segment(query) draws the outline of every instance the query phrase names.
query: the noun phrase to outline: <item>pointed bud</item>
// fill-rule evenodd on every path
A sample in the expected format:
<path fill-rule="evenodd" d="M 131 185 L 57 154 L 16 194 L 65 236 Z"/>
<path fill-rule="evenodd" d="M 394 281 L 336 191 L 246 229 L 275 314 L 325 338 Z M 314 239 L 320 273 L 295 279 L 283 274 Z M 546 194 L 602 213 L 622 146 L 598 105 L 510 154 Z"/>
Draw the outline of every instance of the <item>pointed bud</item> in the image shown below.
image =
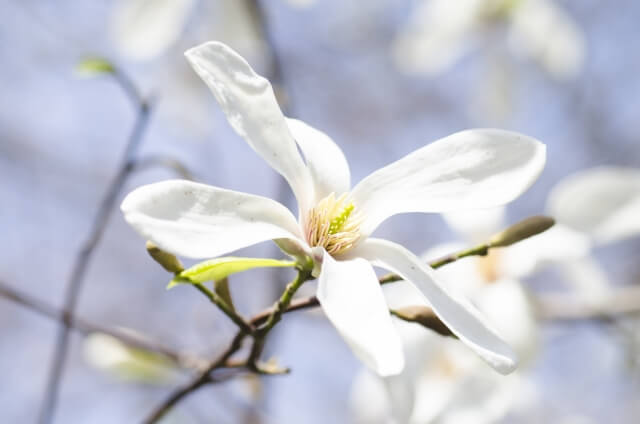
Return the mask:
<path fill-rule="evenodd" d="M 167 271 L 173 273 L 178 273 L 184 270 L 184 268 L 179 259 L 175 256 L 169 253 L 162 250 L 150 241 L 147 241 L 146 246 L 147 251 L 151 257 Z"/>
<path fill-rule="evenodd" d="M 179 376 L 174 363 L 166 357 L 157 353 L 129 346 L 117 338 L 107 334 L 96 332 L 88 335 L 84 343 L 84 357 L 89 364 L 120 379 L 150 384 L 160 384 L 172 381 Z"/>
<path fill-rule="evenodd" d="M 230 308 L 232 310 L 235 312 L 235 309 L 230 291 L 227 277 L 219 280 L 214 280 L 214 289 L 215 293 L 219 295 Z"/>
<path fill-rule="evenodd" d="M 534 216 L 525 219 L 511 226 L 505 230 L 495 235 L 490 239 L 489 244 L 490 247 L 505 247 L 541 233 L 549 229 L 555 224 L 555 220 L 553 218 L 545 216 Z"/>
<path fill-rule="evenodd" d="M 437 333 L 444 336 L 450 336 L 455 337 L 451 331 L 435 314 L 431 308 L 424 306 L 416 305 L 414 306 L 408 306 L 397 309 L 391 310 L 391 313 L 395 316 L 405 321 L 417 323 L 436 332 Z"/>
<path fill-rule="evenodd" d="M 82 60 L 78 63 L 75 68 L 76 72 L 82 76 L 88 77 L 92 77 L 104 74 L 112 74 L 116 72 L 115 66 L 107 60 L 103 58 L 97 57 L 90 57 Z"/>

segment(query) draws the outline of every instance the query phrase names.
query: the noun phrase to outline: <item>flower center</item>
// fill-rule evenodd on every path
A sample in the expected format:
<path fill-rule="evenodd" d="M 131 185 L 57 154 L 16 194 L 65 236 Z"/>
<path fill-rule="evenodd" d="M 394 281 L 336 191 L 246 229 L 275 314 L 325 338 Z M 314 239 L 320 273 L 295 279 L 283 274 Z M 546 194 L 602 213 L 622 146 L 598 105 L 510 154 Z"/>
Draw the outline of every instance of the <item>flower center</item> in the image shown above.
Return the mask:
<path fill-rule="evenodd" d="M 305 233 L 308 244 L 312 247 L 320 246 L 333 256 L 344 252 L 354 246 L 361 236 L 359 229 L 363 219 L 362 215 L 357 211 L 355 206 L 346 193 L 336 198 L 333 192 L 321 200 L 308 214 L 305 223 Z"/>
<path fill-rule="evenodd" d="M 495 249 L 491 249 L 486 257 L 480 257 L 478 263 L 478 270 L 481 275 L 484 279 L 487 284 L 495 282 L 499 279 L 500 275 L 500 262 L 501 258 L 500 252 L 496 251 Z"/>

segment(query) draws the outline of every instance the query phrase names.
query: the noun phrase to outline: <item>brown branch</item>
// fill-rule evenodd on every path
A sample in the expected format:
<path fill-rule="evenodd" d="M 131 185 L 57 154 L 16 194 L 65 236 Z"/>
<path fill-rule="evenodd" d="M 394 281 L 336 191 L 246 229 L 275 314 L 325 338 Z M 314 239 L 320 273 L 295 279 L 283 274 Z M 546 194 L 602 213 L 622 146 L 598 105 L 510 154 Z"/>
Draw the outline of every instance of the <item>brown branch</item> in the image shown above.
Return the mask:
<path fill-rule="evenodd" d="M 177 159 L 170 156 L 160 155 L 150 155 L 135 160 L 133 164 L 134 171 L 140 171 L 155 167 L 167 168 L 173 170 L 178 175 L 187 180 L 195 181 L 196 179 L 193 174 L 186 165 L 185 165 Z"/>
<path fill-rule="evenodd" d="M 213 381 L 210 375 L 214 370 L 224 367 L 227 362 L 233 354 L 237 352 L 242 347 L 242 342 L 247 335 L 241 331 L 238 331 L 228 348 L 191 382 L 173 393 L 142 422 L 148 424 L 154 423 L 161 419 L 172 407 L 188 394 Z"/>
<path fill-rule="evenodd" d="M 83 334 L 100 333 L 107 334 L 116 338 L 129 346 L 156 353 L 166 357 L 181 367 L 195 369 L 201 371 L 205 370 L 209 365 L 209 361 L 189 354 L 178 352 L 163 345 L 146 339 L 127 332 L 94 323 L 74 315 L 67 311 L 59 310 L 48 304 L 11 287 L 4 282 L 0 281 L 0 296 L 16 303 L 43 316 L 68 325 L 73 329 Z"/>
<path fill-rule="evenodd" d="M 189 384 L 177 390 L 158 406 L 144 422 L 149 423 L 155 423 L 161 418 L 177 403 L 187 395 L 205 385 L 214 381 L 210 376 L 211 372 L 220 368 L 225 368 L 229 366 L 228 359 L 241 348 L 240 343 L 246 335 L 239 331 L 230 346 L 221 357 L 214 361 L 211 366 L 199 375 Z M 316 296 L 311 296 L 306 298 L 294 299 L 279 313 L 284 314 L 319 306 L 319 302 Z M 437 268 L 472 254 L 485 254 L 489 247 L 484 247 L 480 249 L 470 249 L 456 254 L 448 255 L 431 263 L 430 266 Z M 254 315 L 248 322 L 254 327 L 264 325 L 278 310 L 279 303 Z M 246 367 L 251 371 L 260 373 L 260 369 L 254 366 L 256 355 L 253 351 L 260 351 L 261 345 L 254 346 L 248 360 L 234 363 L 235 367 Z M 433 313 L 433 319 L 422 323 L 428 327 L 432 325 L 434 331 L 443 334 L 442 328 L 444 324 Z M 387 274 L 379 279 L 381 285 L 401 280 L 402 278 L 394 274 Z"/>
<path fill-rule="evenodd" d="M 140 145 L 149 121 L 151 110 L 150 103 L 142 99 L 130 79 L 117 70 L 113 76 L 137 109 L 137 116 L 120 163 L 118 171 L 109 186 L 100 204 L 96 215 L 93 221 L 89 236 L 76 256 L 64 296 L 63 308 L 69 315 L 64 319 L 57 336 L 54 353 L 45 390 L 44 398 L 39 417 L 39 423 L 44 424 L 52 422 L 57 401 L 60 383 L 67 355 L 70 328 L 72 323 L 72 317 L 84 284 L 87 269 L 96 247 L 101 239 L 107 225 L 110 214 L 114 207 L 120 192 L 133 169 L 134 157 Z"/>
<path fill-rule="evenodd" d="M 640 286 L 631 286 L 627 287 L 612 288 L 601 296 L 596 300 L 577 297 L 571 294 L 537 294 L 535 301 L 536 311 L 539 317 L 546 320 L 562 321 L 601 318 L 609 318 L 627 314 L 631 314 L 640 312 Z"/>

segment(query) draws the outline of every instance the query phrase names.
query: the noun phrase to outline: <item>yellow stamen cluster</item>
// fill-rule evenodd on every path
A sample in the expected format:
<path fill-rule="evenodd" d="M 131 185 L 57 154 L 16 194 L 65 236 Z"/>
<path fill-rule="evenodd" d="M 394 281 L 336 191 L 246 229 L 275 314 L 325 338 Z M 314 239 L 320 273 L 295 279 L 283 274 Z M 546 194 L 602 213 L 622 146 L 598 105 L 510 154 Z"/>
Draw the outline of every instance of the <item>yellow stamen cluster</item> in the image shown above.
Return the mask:
<path fill-rule="evenodd" d="M 307 241 L 311 247 L 321 246 L 332 256 L 342 253 L 354 246 L 360 237 L 359 229 L 363 219 L 361 215 L 355 210 L 355 206 L 348 198 L 348 194 L 343 194 L 336 198 L 333 192 L 331 194 L 320 201 L 309 213 L 305 222 L 305 233 Z"/>

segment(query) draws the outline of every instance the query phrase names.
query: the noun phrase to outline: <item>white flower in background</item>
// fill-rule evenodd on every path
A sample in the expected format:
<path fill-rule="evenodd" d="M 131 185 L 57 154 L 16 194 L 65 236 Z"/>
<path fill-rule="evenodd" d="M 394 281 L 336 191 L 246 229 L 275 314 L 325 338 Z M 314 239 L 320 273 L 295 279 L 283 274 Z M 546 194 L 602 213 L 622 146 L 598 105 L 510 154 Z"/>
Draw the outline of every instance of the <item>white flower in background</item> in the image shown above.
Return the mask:
<path fill-rule="evenodd" d="M 138 60 L 148 60 L 162 54 L 165 50 L 178 41 L 196 4 L 197 0 L 119 0 L 113 10 L 113 15 L 110 23 L 112 36 L 117 47 L 126 55 Z"/>
<path fill-rule="evenodd" d="M 268 81 L 255 73 L 245 60 L 223 43 L 209 42 L 187 51 L 186 57 L 214 94 L 231 125 L 265 161 L 288 181 L 298 202 L 299 218 L 295 218 L 287 208 L 271 199 L 182 180 L 167 181 L 140 187 L 128 195 L 121 206 L 126 220 L 144 237 L 168 252 L 190 258 L 211 258 L 268 240 L 277 240 L 280 245 L 310 254 L 319 270 L 317 295 L 325 313 L 359 358 L 380 375 L 392 375 L 401 372 L 404 363 L 401 341 L 392 323 L 380 284 L 372 268 L 372 264 L 399 274 L 412 285 L 458 338 L 501 373 L 512 372 L 516 365 L 516 357 L 512 350 L 483 323 L 475 309 L 443 288 L 431 268 L 402 246 L 368 236 L 389 216 L 407 212 L 438 212 L 497 206 L 511 201 L 527 189 L 537 178 L 545 163 L 545 146 L 534 139 L 515 133 L 491 129 L 463 131 L 434 142 L 371 174 L 351 189 L 349 167 L 340 149 L 328 136 L 300 121 L 284 118 Z"/>
<path fill-rule="evenodd" d="M 407 360 L 406 367 L 400 375 L 382 379 L 363 370 L 355 379 L 352 391 L 352 407 L 357 423 L 426 423 L 430 422 L 449 423 L 489 423 L 501 418 L 513 403 L 522 384 L 521 371 L 505 377 L 492 372 L 453 340 L 445 340 L 415 324 L 397 322 L 403 338 Z M 536 352 L 538 335 L 534 309 L 529 299 L 529 295 L 517 279 L 521 275 L 513 275 L 502 264 L 508 261 L 519 260 L 518 253 L 510 255 L 511 246 L 505 249 L 491 249 L 488 256 L 466 258 L 436 270 L 435 275 L 452 290 L 472 300 L 492 327 L 514 348 L 520 359 L 520 367 L 528 365 Z M 491 209 L 445 215 L 447 223 L 467 241 L 463 245 L 451 244 L 437 247 L 424 254 L 425 261 L 432 260 L 463 247 L 483 242 L 505 227 L 503 208 Z M 430 306 L 415 295 L 414 289 L 402 282 L 383 287 L 388 303 L 394 308 L 416 305 Z"/>
<path fill-rule="evenodd" d="M 256 58 L 264 48 L 260 26 L 251 10 L 251 0 L 216 0 L 212 1 L 192 0 L 118 0 L 114 6 L 110 23 L 110 33 L 118 49 L 130 58 L 137 60 L 149 60 L 161 55 L 178 41 L 189 29 L 196 38 L 205 37 L 219 39 L 231 44 L 245 55 Z M 299 8 L 310 7 L 316 0 L 286 0 L 291 6 Z"/>
<path fill-rule="evenodd" d="M 640 170 L 619 167 L 600 167 L 579 172 L 562 180 L 550 193 L 546 211 L 559 222 L 552 229 L 505 249 L 491 250 L 489 256 L 467 258 L 437 270 L 436 276 L 451 287 L 465 292 L 496 329 L 517 352 L 522 361 L 519 371 L 505 378 L 489 372 L 455 343 L 444 341 L 414 324 L 398 323 L 404 339 L 407 364 L 401 375 L 382 379 L 363 371 L 355 380 L 352 393 L 352 405 L 357 423 L 411 422 L 416 423 L 487 423 L 499 421 L 509 410 L 536 396 L 533 385 L 526 380 L 522 372 L 537 350 L 535 309 L 526 290 L 517 280 L 549 264 L 558 263 L 574 287 L 566 296 L 552 295 L 565 303 L 578 297 L 596 307 L 609 301 L 609 285 L 604 271 L 589 254 L 592 247 L 640 235 Z M 467 239 L 466 246 L 483 241 L 504 226 L 502 208 L 489 210 L 444 215 L 450 226 Z M 388 303 L 395 308 L 417 304 L 413 289 L 402 282 L 384 287 Z M 442 246 L 426 254 L 429 259 L 457 250 L 458 246 Z"/>
<path fill-rule="evenodd" d="M 412 15 L 407 25 L 400 33 L 393 45 L 394 58 L 400 67 L 409 72 L 421 72 L 436 74 L 446 70 L 470 50 L 478 45 L 487 34 L 498 25 L 504 25 L 508 42 L 516 54 L 528 57 L 537 63 L 554 77 L 563 78 L 575 75 L 581 66 L 584 58 L 584 35 L 572 18 L 552 0 L 423 0 Z"/>
<path fill-rule="evenodd" d="M 586 238 L 586 246 L 581 256 L 564 261 L 562 268 L 569 282 L 574 285 L 574 295 L 582 296 L 582 300 L 586 301 L 596 307 L 606 304 L 612 286 L 609 282 L 606 273 L 590 253 L 595 248 L 600 247 L 640 235 L 640 170 L 632 168 L 608 166 L 604 166 L 581 171 L 562 180 L 550 193 L 547 204 L 548 212 L 568 228 Z M 561 241 L 548 239 L 554 236 L 554 232 L 541 239 L 548 245 Z"/>
<path fill-rule="evenodd" d="M 155 66 L 147 69 L 141 88 L 143 92 L 161 90 L 160 100 L 155 107 L 161 123 L 178 123 L 180 138 L 184 138 L 185 130 L 203 139 L 211 130 L 210 107 L 209 100 L 201 88 L 201 82 L 185 62 L 173 60 L 174 55 L 167 52 L 183 51 L 185 47 L 198 43 L 202 40 L 217 39 L 226 42 L 261 67 L 265 67 L 270 59 L 260 28 L 246 0 L 217 0 L 213 1 L 191 0 L 120 0 L 114 3 L 109 23 L 111 37 L 118 52 L 127 58 L 138 62 L 155 61 Z"/>

